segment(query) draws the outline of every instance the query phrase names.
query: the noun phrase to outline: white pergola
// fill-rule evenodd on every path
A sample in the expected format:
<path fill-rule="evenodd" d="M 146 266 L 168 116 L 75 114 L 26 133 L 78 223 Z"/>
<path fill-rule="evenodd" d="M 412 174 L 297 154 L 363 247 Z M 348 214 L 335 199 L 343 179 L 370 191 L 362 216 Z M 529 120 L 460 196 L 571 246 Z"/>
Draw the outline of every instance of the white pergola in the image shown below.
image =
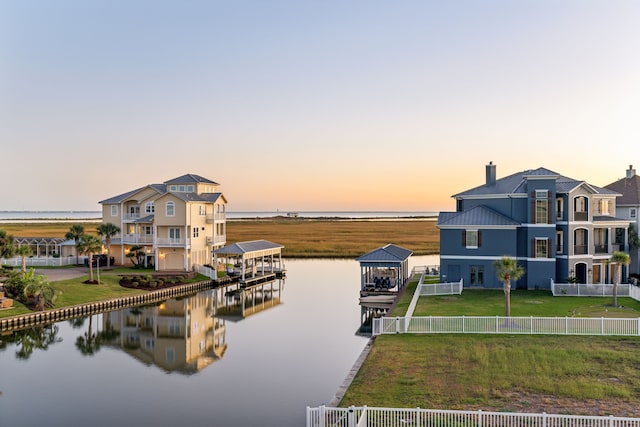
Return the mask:
<path fill-rule="evenodd" d="M 258 275 L 263 275 L 283 270 L 281 250 L 285 246 L 265 240 L 255 240 L 253 241 L 239 242 L 214 250 L 214 267 L 217 272 L 219 268 L 219 260 L 223 259 L 225 267 L 229 271 L 227 265 L 231 264 L 233 267 L 231 271 L 238 272 L 241 276 L 242 282 L 249 277 L 254 278 Z"/>

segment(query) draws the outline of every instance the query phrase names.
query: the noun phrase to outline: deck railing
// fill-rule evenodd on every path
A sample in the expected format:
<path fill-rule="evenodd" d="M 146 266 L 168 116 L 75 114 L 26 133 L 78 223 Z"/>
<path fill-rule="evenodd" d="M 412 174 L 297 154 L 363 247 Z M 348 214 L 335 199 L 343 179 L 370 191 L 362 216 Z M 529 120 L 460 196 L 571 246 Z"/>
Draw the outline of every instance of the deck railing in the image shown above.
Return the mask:
<path fill-rule="evenodd" d="M 587 318 L 565 317 L 515 317 L 493 316 L 424 316 L 422 317 L 381 317 L 373 319 L 372 330 L 373 335 L 409 333 L 431 334 L 446 333 L 481 334 L 538 334 L 561 335 L 590 335 L 613 336 L 640 336 L 640 318 Z"/>
<path fill-rule="evenodd" d="M 357 407 L 340 408 L 321 406 L 316 408 L 306 407 L 306 427 L 395 427 L 399 426 L 428 427 L 453 426 L 462 427 L 546 427 L 550 426 L 557 427 L 640 427 L 640 418 L 605 416 L 564 415 L 558 414 L 498 412 L 442 410 L 415 408 L 403 408 Z"/>

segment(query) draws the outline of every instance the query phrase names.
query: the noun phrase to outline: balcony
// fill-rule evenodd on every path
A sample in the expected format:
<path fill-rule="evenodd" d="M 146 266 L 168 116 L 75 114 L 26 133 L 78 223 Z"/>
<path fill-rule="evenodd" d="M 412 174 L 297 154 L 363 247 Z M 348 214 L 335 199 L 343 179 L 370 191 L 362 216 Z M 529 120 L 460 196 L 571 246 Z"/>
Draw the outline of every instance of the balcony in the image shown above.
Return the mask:
<path fill-rule="evenodd" d="M 574 245 L 574 254 L 577 255 L 584 255 L 588 253 L 588 245 Z"/>
<path fill-rule="evenodd" d="M 209 244 L 224 244 L 226 241 L 226 236 L 224 235 L 220 236 L 216 236 L 212 238 L 213 237 L 207 236 L 206 239 L 206 243 Z"/>
<path fill-rule="evenodd" d="M 123 216 L 122 220 L 125 221 L 134 221 L 140 219 L 141 217 L 140 213 L 126 213 L 128 214 L 123 214 Z"/>

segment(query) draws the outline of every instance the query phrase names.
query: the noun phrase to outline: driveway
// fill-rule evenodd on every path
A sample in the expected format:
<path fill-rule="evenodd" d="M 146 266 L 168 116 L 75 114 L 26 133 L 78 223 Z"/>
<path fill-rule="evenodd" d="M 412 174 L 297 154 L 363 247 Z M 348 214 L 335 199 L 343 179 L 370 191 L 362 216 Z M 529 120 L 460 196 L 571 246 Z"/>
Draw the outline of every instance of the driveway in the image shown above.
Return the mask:
<path fill-rule="evenodd" d="M 40 269 L 35 269 L 36 274 L 41 274 L 47 276 L 48 280 L 52 282 L 57 281 L 66 280 L 80 277 L 88 275 L 88 267 L 70 267 L 72 268 Z"/>

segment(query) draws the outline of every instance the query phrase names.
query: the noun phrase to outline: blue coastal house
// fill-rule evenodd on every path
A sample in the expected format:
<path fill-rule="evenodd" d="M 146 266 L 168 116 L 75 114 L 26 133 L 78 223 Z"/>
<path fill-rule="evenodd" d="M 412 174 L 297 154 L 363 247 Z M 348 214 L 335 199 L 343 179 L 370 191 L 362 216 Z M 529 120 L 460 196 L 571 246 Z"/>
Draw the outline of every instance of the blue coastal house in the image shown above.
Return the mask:
<path fill-rule="evenodd" d="M 611 283 L 611 269 L 608 261 L 616 250 L 628 251 L 628 234 L 629 220 L 616 217 L 616 199 L 621 193 L 592 185 L 587 182 L 566 177 L 544 168 L 519 172 L 497 180 L 496 166 L 490 162 L 486 167 L 486 180 L 484 184 L 454 195 L 456 202 L 456 212 L 440 212 L 437 225 L 440 230 L 440 269 L 442 281 L 463 281 L 465 288 L 502 288 L 502 283 L 497 279 L 493 263 L 503 256 L 513 257 L 525 270 L 525 275 L 511 286 L 526 289 L 549 289 L 551 280 L 562 283 L 572 280 L 582 283 Z"/>

